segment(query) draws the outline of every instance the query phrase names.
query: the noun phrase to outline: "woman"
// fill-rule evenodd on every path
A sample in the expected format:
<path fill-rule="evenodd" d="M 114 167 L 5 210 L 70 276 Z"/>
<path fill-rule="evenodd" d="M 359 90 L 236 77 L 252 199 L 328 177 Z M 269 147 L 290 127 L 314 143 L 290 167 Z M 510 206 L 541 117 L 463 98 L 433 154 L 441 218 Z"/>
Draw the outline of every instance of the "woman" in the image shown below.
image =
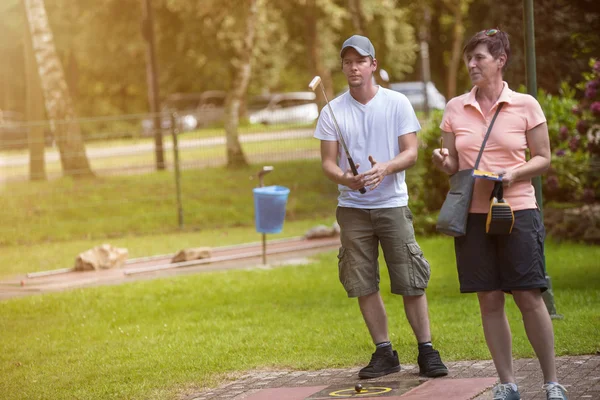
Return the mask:
<path fill-rule="evenodd" d="M 510 56 L 510 46 L 507 34 L 497 29 L 490 29 L 478 33 L 471 38 L 463 50 L 464 59 L 474 87 L 470 92 L 452 99 L 446 106 L 441 126 L 445 148 L 434 150 L 433 161 L 436 167 L 450 175 L 460 170 L 473 168 L 486 131 L 499 105 L 504 104 L 495 121 L 483 153 L 478 169 L 499 174 L 502 179 L 504 198 L 514 210 L 514 225 L 509 235 L 486 235 L 486 221 L 494 182 L 486 179 L 476 179 L 465 236 L 455 238 L 455 249 L 461 293 L 477 293 L 486 341 L 501 382 L 493 388 L 494 400 L 519 400 L 520 396 L 513 371 L 511 332 L 505 312 L 505 293 L 511 293 L 522 315 L 528 338 L 540 362 L 545 382 L 543 386 L 548 400 L 564 400 L 566 389 L 557 382 L 552 323 L 541 294 L 547 289 L 543 260 L 544 228 L 530 179 L 543 173 L 549 168 L 551 154 L 546 120 L 539 104 L 532 96 L 513 92 L 503 80 L 503 74 Z M 526 149 L 531 153 L 530 161 L 526 160 Z"/>

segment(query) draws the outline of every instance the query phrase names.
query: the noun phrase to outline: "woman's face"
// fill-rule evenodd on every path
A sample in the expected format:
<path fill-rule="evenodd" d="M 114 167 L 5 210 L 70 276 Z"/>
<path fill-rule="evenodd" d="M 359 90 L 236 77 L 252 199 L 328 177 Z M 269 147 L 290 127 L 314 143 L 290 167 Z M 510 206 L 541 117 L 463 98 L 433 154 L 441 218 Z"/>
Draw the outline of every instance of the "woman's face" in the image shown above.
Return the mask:
<path fill-rule="evenodd" d="M 465 62 L 473 85 L 477 86 L 481 86 L 487 83 L 502 79 L 502 68 L 504 65 L 506 60 L 506 56 L 502 55 L 495 59 L 489 51 L 486 44 L 480 44 L 472 51 L 465 54 Z"/>

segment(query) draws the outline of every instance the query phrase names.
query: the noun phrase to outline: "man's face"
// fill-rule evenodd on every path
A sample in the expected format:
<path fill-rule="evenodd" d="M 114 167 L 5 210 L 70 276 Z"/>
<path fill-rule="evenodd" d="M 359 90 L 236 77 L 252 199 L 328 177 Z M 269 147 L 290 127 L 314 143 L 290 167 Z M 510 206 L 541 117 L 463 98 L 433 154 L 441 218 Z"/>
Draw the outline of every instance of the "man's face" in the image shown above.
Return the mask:
<path fill-rule="evenodd" d="M 489 51 L 486 44 L 481 43 L 474 50 L 466 54 L 465 55 L 465 63 L 468 69 L 469 75 L 473 84 L 477 86 L 485 82 L 490 82 L 502 76 L 502 66 L 504 65 L 506 57 L 502 54 L 498 59 L 494 59 L 492 55 Z"/>
<path fill-rule="evenodd" d="M 361 56 L 354 48 L 349 48 L 344 53 L 342 61 L 342 70 L 346 77 L 350 88 L 355 88 L 363 86 L 367 83 L 371 83 L 372 75 L 376 69 L 377 63 L 376 59 L 372 59 L 368 56 Z"/>

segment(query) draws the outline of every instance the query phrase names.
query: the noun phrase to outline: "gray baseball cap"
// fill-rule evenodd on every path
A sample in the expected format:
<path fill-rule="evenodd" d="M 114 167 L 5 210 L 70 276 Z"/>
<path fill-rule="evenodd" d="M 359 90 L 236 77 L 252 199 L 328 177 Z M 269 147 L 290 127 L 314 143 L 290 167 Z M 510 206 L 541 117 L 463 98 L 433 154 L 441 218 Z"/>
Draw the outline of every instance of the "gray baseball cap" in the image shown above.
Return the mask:
<path fill-rule="evenodd" d="M 375 59 L 375 50 L 371 42 L 367 37 L 359 35 L 353 35 L 344 42 L 339 56 L 343 58 L 344 51 L 349 47 L 353 48 L 362 56 L 369 56 Z"/>

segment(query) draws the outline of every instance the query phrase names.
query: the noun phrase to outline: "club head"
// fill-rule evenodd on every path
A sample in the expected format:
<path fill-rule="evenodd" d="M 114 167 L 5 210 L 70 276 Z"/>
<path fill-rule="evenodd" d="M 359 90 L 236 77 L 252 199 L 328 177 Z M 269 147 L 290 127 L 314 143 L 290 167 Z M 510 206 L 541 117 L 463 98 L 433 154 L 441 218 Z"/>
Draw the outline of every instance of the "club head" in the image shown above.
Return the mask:
<path fill-rule="evenodd" d="M 317 87 L 321 82 L 321 80 L 320 76 L 315 76 L 309 84 L 308 87 L 313 91 L 315 91 Z"/>
<path fill-rule="evenodd" d="M 383 69 L 380 69 L 379 73 L 382 80 L 386 82 L 389 82 L 389 75 L 387 71 Z"/>
<path fill-rule="evenodd" d="M 265 175 L 274 170 L 274 167 L 272 166 L 263 166 L 261 170 L 260 172 L 259 170 L 258 176 L 261 177 Z"/>

